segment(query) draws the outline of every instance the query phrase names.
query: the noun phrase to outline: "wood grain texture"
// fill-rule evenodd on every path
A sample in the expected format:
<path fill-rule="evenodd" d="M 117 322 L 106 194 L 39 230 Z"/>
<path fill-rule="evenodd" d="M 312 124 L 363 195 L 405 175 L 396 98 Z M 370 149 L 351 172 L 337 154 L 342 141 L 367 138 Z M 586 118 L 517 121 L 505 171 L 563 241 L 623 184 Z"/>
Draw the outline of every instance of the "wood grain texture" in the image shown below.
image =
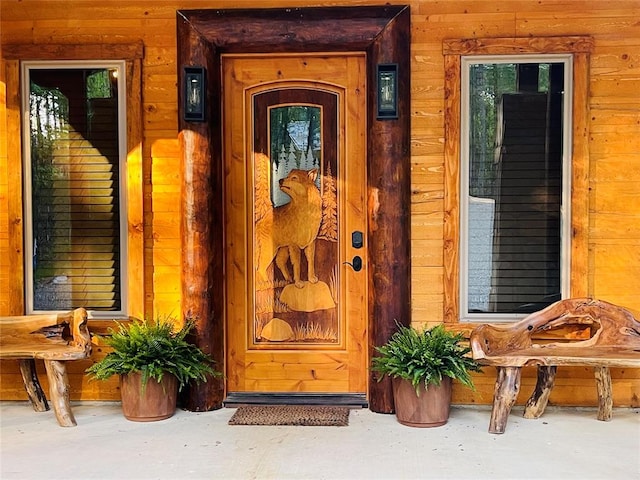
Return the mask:
<path fill-rule="evenodd" d="M 19 363 L 20 370 L 25 388 L 30 401 L 35 411 L 39 412 L 48 411 L 49 407 L 46 397 L 39 382 L 36 370 L 34 359 L 21 359 Z"/>
<path fill-rule="evenodd" d="M 372 210 L 373 205 L 369 205 L 368 231 L 369 235 L 369 303 L 370 307 L 369 334 L 370 356 L 374 354 L 373 348 L 387 342 L 397 328 L 396 323 L 407 325 L 411 324 L 411 276 L 410 165 L 411 140 L 410 95 L 411 84 L 410 39 L 410 17 L 408 8 L 402 8 L 376 39 L 368 48 L 368 82 L 370 86 L 376 85 L 376 64 L 381 63 L 398 63 L 398 121 L 374 121 L 376 98 L 374 88 L 369 88 L 367 107 L 369 118 L 367 181 L 369 193 L 376 192 L 376 208 Z M 385 377 L 381 382 L 370 372 L 369 389 L 370 408 L 374 411 L 384 413 L 393 412 L 392 388 L 390 379 Z"/>
<path fill-rule="evenodd" d="M 525 405 L 524 418 L 539 418 L 544 411 L 555 382 L 555 377 L 557 370 L 557 366 L 538 366 L 538 377 L 535 389 L 533 393 Z"/>
<path fill-rule="evenodd" d="M 128 44 L 114 43 L 58 44 L 54 43 L 44 44 L 3 44 L 2 54 L 4 58 L 12 60 L 47 60 L 51 59 L 62 60 L 72 60 L 90 58 L 105 60 L 126 60 L 141 59 L 143 56 L 143 43 L 139 42 Z"/>
<path fill-rule="evenodd" d="M 142 54 L 142 44 L 132 44 L 124 47 L 133 50 L 128 54 L 133 57 L 127 60 L 126 67 L 127 81 L 126 85 L 127 131 L 126 185 L 127 245 L 127 302 L 126 311 L 129 316 L 141 319 L 145 318 L 145 312 L 151 310 L 145 306 L 145 287 L 148 274 L 145 269 L 144 246 L 145 237 L 144 232 L 145 227 L 144 214 L 144 192 L 143 173 L 144 169 L 142 152 L 143 130 L 142 103 L 142 62 L 140 58 Z"/>
<path fill-rule="evenodd" d="M 81 307 L 68 314 L 46 314 L 36 315 L 0 317 L 0 358 L 7 359 L 19 359 L 72 360 L 83 359 L 89 357 L 91 350 L 91 340 L 87 325 L 88 320 L 86 311 Z"/>
<path fill-rule="evenodd" d="M 457 323 L 461 317 L 459 301 L 460 263 L 460 220 L 459 205 L 461 196 L 460 187 L 460 143 L 461 139 L 460 82 L 460 63 L 462 55 L 512 55 L 528 53 L 573 53 L 572 102 L 573 107 L 572 120 L 571 200 L 570 281 L 571 296 L 580 297 L 588 294 L 589 206 L 588 170 L 589 146 L 588 90 L 589 84 L 589 54 L 593 49 L 593 37 L 571 36 L 569 37 L 464 39 L 443 41 L 443 52 L 445 59 L 445 134 L 444 165 L 445 169 L 444 212 L 444 322 Z"/>
<path fill-rule="evenodd" d="M 611 420 L 613 412 L 613 401 L 610 370 L 608 366 L 595 366 L 594 371 L 596 382 L 598 397 L 598 406 L 599 404 L 597 419 L 603 421 L 607 421 Z"/>
<path fill-rule="evenodd" d="M 470 341 L 474 358 L 487 365 L 523 367 L 525 365 L 572 365 L 626 367 L 640 367 L 640 323 L 628 309 L 599 300 L 584 298 L 578 298 L 559 301 L 542 310 L 531 314 L 515 324 L 502 326 L 488 324 L 480 325 L 473 330 Z M 546 343 L 537 343 L 532 339 L 536 333 L 563 327 L 567 325 L 578 325 L 590 327 L 591 333 L 590 338 Z"/>
<path fill-rule="evenodd" d="M 538 53 L 543 53 L 547 54 L 572 52 L 579 53 L 587 53 L 593 51 L 593 38 L 582 36 L 570 36 L 556 37 L 551 36 L 538 38 L 518 37 L 494 38 L 473 38 L 457 40 L 443 40 L 443 55 L 512 55 Z"/>
<path fill-rule="evenodd" d="M 583 1 L 564 0 L 539 2 L 524 0 L 504 2 L 466 0 L 460 1 L 413 0 L 407 3 L 411 10 L 411 41 L 406 51 L 411 61 L 410 124 L 412 182 L 411 243 L 411 321 L 418 325 L 450 318 L 450 301 L 443 301 L 446 263 L 440 246 L 422 243 L 430 239 L 442 242 L 445 217 L 444 195 L 450 181 L 442 179 L 449 136 L 444 134 L 445 79 L 443 42 L 453 39 L 481 39 L 531 37 L 592 36 L 594 48 L 586 57 L 589 87 L 579 105 L 585 108 L 586 116 L 579 129 L 586 143 L 573 153 L 583 163 L 580 186 L 574 190 L 588 199 L 580 201 L 580 209 L 587 212 L 573 243 L 572 262 L 580 270 L 572 275 L 573 294 L 599 297 L 626 306 L 640 316 L 640 282 L 636 282 L 640 259 L 640 215 L 637 186 L 640 179 L 637 142 L 630 140 L 640 138 L 640 98 L 634 89 L 638 76 L 640 32 L 633 23 L 638 15 L 637 0 Z M 144 213 L 145 316 L 182 312 L 181 253 L 179 203 L 174 192 L 161 192 L 160 184 L 180 187 L 181 155 L 162 145 L 178 144 L 178 72 L 175 10 L 204 8 L 201 0 L 151 2 L 140 0 L 104 2 L 77 0 L 2 0 L 0 22 L 2 33 L 2 64 L 0 68 L 0 89 L 6 90 L 0 106 L 0 315 L 24 314 L 22 236 L 19 85 L 17 64 L 25 56 L 17 50 L 13 60 L 5 56 L 6 45 L 27 45 L 24 55 L 33 58 L 53 43 L 61 46 L 63 54 L 86 45 L 108 45 L 104 51 L 126 44 L 142 44 L 142 101 Z M 562 368 L 550 399 L 556 405 L 597 405 L 591 369 Z M 116 387 L 108 382 L 85 382 L 81 373 L 69 366 L 72 399 L 118 399 Z M 615 406 L 640 406 L 640 379 L 628 376 L 634 369 L 611 370 Z M 1 398 L 24 398 L 22 380 L 14 362 L 2 361 Z M 474 392 L 454 389 L 454 403 L 490 403 L 493 391 L 492 377 Z M 287 8 L 292 3 L 281 0 L 254 0 L 252 8 Z M 222 0 L 215 3 L 215 9 L 238 8 L 238 1 Z M 523 372 L 523 381 L 535 385 L 534 369 Z M 420 167 L 427 158 L 430 166 L 424 171 Z M 299 1 L 297 6 L 312 5 L 309 1 Z M 526 401 L 526 395 L 521 393 L 518 402 Z M 83 59 L 94 59 L 92 51 Z M 586 239 L 586 248 L 577 242 Z M 455 288 L 448 295 L 457 295 Z"/>
<path fill-rule="evenodd" d="M 362 9 L 332 8 L 308 10 L 300 9 L 276 9 L 269 11 L 242 10 L 178 12 L 179 64 L 206 64 L 209 71 L 218 71 L 211 62 L 218 62 L 221 51 L 228 53 L 272 52 L 367 51 L 367 83 L 375 85 L 377 63 L 399 63 L 398 120 L 381 122 L 375 119 L 376 99 L 373 88 L 368 90 L 367 103 L 368 189 L 384 194 L 384 201 L 369 219 L 369 256 L 370 352 L 389 338 L 397 321 L 408 324 L 410 320 L 410 205 L 409 198 L 410 112 L 409 9 L 405 7 L 367 7 Z M 219 208 L 214 214 L 204 200 L 199 204 L 198 221 L 191 224 L 193 202 L 191 196 L 202 195 L 190 183 L 195 177 L 199 181 L 208 179 L 212 170 L 221 171 L 219 130 L 214 129 L 220 118 L 220 110 L 209 111 L 213 132 L 179 121 L 182 140 L 197 130 L 205 140 L 197 150 L 183 140 L 183 203 L 186 207 L 183 228 L 183 246 L 190 257 L 195 251 L 204 251 L 202 257 L 211 259 L 210 250 L 223 242 L 222 228 L 208 230 L 211 220 L 224 217 Z M 194 276 L 189 269 L 197 265 L 183 262 L 183 270 L 193 282 L 185 281 L 183 310 L 202 312 L 208 303 L 207 298 L 214 292 L 222 291 L 222 280 L 203 286 L 203 280 L 214 273 L 216 278 L 222 278 L 222 267 L 219 263 L 206 272 L 196 268 Z M 391 383 L 370 381 L 370 404 L 375 411 L 392 411 Z M 207 332 L 222 332 L 222 320 L 208 313 L 201 317 Z M 198 340 L 204 343 L 220 357 L 224 357 L 223 342 L 214 344 L 202 337 Z M 214 82 L 209 89 L 209 95 L 220 96 L 220 85 Z M 195 169 L 206 159 L 214 158 L 199 171 Z M 327 35 L 326 24 L 335 25 L 331 35 Z M 214 188 L 221 183 L 214 182 L 212 191 L 217 195 L 223 190 Z M 197 298 L 190 293 L 194 286 L 200 294 Z M 197 230 L 199 236 L 191 240 Z M 208 102 L 217 106 L 221 102 Z"/>
<path fill-rule="evenodd" d="M 506 366 L 504 367 L 498 367 L 497 376 L 494 393 L 494 401 L 489 424 L 489 433 L 499 434 L 504 433 L 510 411 L 517 398 L 520 387 L 521 369 L 517 367 Z"/>
<path fill-rule="evenodd" d="M 76 426 L 77 423 L 71 409 L 69 393 L 69 383 L 66 369 L 65 362 L 56 360 L 45 360 L 45 366 L 49 383 L 49 388 L 50 400 L 53 405 L 56 418 L 60 426 L 67 427 Z"/>
<path fill-rule="evenodd" d="M 598 420 L 607 420 L 611 419 L 613 400 L 609 367 L 623 367 L 640 368 L 640 322 L 626 309 L 603 301 L 586 298 L 560 300 L 542 310 L 531 314 L 513 325 L 501 326 L 486 324 L 476 327 L 472 332 L 470 340 L 473 356 L 480 364 L 494 366 L 498 369 L 496 382 L 493 407 L 489 430 L 492 433 L 504 433 L 509 413 L 518 396 L 522 366 L 538 365 L 538 377 L 536 387 L 525 408 L 524 418 L 538 418 L 543 412 L 554 384 L 557 366 L 577 366 L 594 367 L 599 405 Z M 538 333 L 565 327 L 567 325 L 587 326 L 591 332 L 588 338 L 545 342 L 534 342 L 534 336 Z"/>
<path fill-rule="evenodd" d="M 577 298 L 590 295 L 589 282 L 589 217 L 590 207 L 589 180 L 591 176 L 589 162 L 589 127 L 590 123 L 589 114 L 589 52 L 575 52 L 573 56 L 573 100 L 572 129 L 571 190 L 570 194 L 571 204 L 570 279 L 570 297 Z"/>
<path fill-rule="evenodd" d="M 443 234 L 444 288 L 443 295 L 444 307 L 443 318 L 446 323 L 457 323 L 459 318 L 459 291 L 460 211 L 459 203 L 460 199 L 460 147 L 461 109 L 460 105 L 461 93 L 461 61 L 459 55 L 445 55 L 445 68 L 444 72 L 445 96 L 444 124 L 445 128 L 444 167 L 444 229 Z"/>
<path fill-rule="evenodd" d="M 143 134 L 140 104 L 142 84 L 141 79 L 143 48 L 141 41 L 127 44 L 96 44 L 74 45 L 51 43 L 46 45 L 24 44 L 11 44 L 3 45 L 3 56 L 25 60 L 82 60 L 86 59 L 99 60 L 127 60 L 127 144 L 128 150 L 126 180 L 128 206 L 127 213 L 128 234 L 130 245 L 128 260 L 128 276 L 130 283 L 127 307 L 131 314 L 140 318 L 144 318 L 144 302 L 143 277 L 144 273 L 142 167 L 141 147 Z M 7 314 L 18 315 L 24 313 L 23 293 L 24 273 L 22 199 L 19 194 L 22 190 L 22 168 L 19 162 L 9 162 L 10 168 L 7 189 L 14 194 L 8 196 L 10 216 L 8 230 L 11 241 L 9 260 L 12 274 L 10 278 L 10 307 Z M 7 81 L 14 95 L 6 100 L 11 113 L 7 118 L 8 129 L 20 132 L 19 73 L 19 62 L 15 60 L 6 60 L 5 65 Z M 12 158 L 21 158 L 20 135 L 13 135 L 9 137 L 8 151 Z"/>
<path fill-rule="evenodd" d="M 364 91 L 364 54 L 340 55 L 254 55 L 225 55 L 222 67 L 224 83 L 228 94 L 225 103 L 225 173 L 226 262 L 227 280 L 226 294 L 227 370 L 227 392 L 307 392 L 366 393 L 367 389 L 367 314 L 367 259 L 365 253 L 350 248 L 351 231 L 366 231 L 365 204 L 365 125 L 358 113 L 363 111 L 364 98 L 358 93 Z M 258 341 L 254 318 L 258 315 L 258 307 L 253 303 L 258 291 L 266 287 L 254 262 L 260 248 L 266 250 L 264 235 L 277 235 L 256 221 L 254 226 L 256 199 L 260 178 L 256 178 L 257 164 L 265 157 L 251 153 L 264 150 L 266 126 L 257 112 L 246 114 L 246 104 L 266 95 L 270 102 L 323 104 L 323 110 L 322 164 L 321 172 L 328 180 L 331 164 L 338 188 L 337 219 L 342 242 L 335 244 L 340 283 L 336 285 L 337 336 L 334 343 L 276 342 Z M 308 220 L 308 211 L 285 210 L 288 223 L 297 225 L 296 230 L 303 228 Z M 351 260 L 350 254 L 364 255 L 364 269 L 358 273 L 343 263 Z M 331 130 L 330 112 L 338 118 L 339 133 Z M 310 93 L 313 86 L 333 95 Z M 319 267 L 326 259 L 316 255 L 314 264 Z M 265 216 L 274 212 L 268 199 Z M 274 90 L 299 87 L 294 91 L 285 90 L 275 95 Z M 267 260 L 271 261 L 276 252 L 270 251 Z M 328 281 L 328 277 L 321 277 L 317 283 Z M 288 225 L 279 225 L 280 230 L 287 230 Z M 284 311 L 278 318 L 288 318 Z M 262 105 L 266 100 L 255 100 Z M 297 321 L 292 315 L 288 321 Z"/>
<path fill-rule="evenodd" d="M 181 197 L 182 297 L 182 316 L 195 321 L 194 343 L 213 358 L 219 366 L 224 365 L 224 302 L 223 259 L 222 186 L 221 131 L 219 127 L 220 109 L 219 102 L 210 102 L 213 90 L 219 88 L 219 80 L 213 74 L 212 83 L 208 88 L 207 114 L 208 122 L 187 124 L 183 119 L 179 119 L 180 131 L 178 136 L 183 159 Z M 219 71 L 219 59 L 214 46 L 201 36 L 179 15 L 178 20 L 178 65 L 204 65 L 209 72 Z M 222 380 L 213 379 L 195 386 L 190 386 L 181 396 L 189 410 L 206 411 L 221 407 L 224 393 L 224 384 Z M 180 105 L 183 99 L 183 90 L 178 88 Z M 182 68 L 178 78 L 182 81 Z"/>
<path fill-rule="evenodd" d="M 19 64 L 17 60 L 5 62 L 5 76 L 7 89 L 6 106 L 6 117 L 7 131 L 13 134 L 7 134 L 7 190 L 5 195 L 7 199 L 7 223 L 5 227 L 8 239 L 8 258 L 0 263 L 4 267 L 5 273 L 9 277 L 7 293 L 8 303 L 7 315 L 19 315 L 24 313 L 24 261 L 23 232 L 24 226 L 22 193 L 22 170 L 20 162 L 8 160 L 12 159 L 21 158 L 22 150 L 19 131 L 21 131 L 20 120 L 19 71 Z"/>
<path fill-rule="evenodd" d="M 70 389 L 66 366 L 68 361 L 88 358 L 91 353 L 91 340 L 87 325 L 87 312 L 81 307 L 67 314 L 46 314 L 30 316 L 0 317 L 0 358 L 18 360 L 22 379 L 29 398 L 35 411 L 41 412 L 49 409 L 46 398 L 41 387 L 35 366 L 34 359 L 43 359 L 48 379 L 50 398 L 58 422 L 62 427 L 75 426 L 76 422 L 70 407 Z"/>

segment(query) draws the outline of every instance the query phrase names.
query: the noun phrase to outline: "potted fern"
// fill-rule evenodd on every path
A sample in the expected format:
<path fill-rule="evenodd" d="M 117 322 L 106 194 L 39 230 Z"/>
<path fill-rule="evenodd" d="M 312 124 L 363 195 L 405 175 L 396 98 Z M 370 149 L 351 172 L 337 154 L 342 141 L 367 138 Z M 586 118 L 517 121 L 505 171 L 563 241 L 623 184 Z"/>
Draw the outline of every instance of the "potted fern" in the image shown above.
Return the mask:
<path fill-rule="evenodd" d="M 474 388 L 470 372 L 481 372 L 479 365 L 469 356 L 470 347 L 462 345 L 464 338 L 462 334 L 449 331 L 440 324 L 432 328 L 419 331 L 412 327 L 399 325 L 397 330 L 386 344 L 376 348 L 377 354 L 372 360 L 372 370 L 380 374 L 378 381 L 387 376 L 391 378 L 392 382 L 396 415 L 399 422 L 408 426 L 425 427 L 433 427 L 443 425 L 448 421 L 451 401 L 451 384 L 454 379 L 470 388 Z"/>
<path fill-rule="evenodd" d="M 109 336 L 104 338 L 104 343 L 113 349 L 105 357 L 86 370 L 94 379 L 103 380 L 119 374 L 123 413 L 126 418 L 133 421 L 153 421 L 169 418 L 176 412 L 177 392 L 190 382 L 205 382 L 208 378 L 221 375 L 214 368 L 212 358 L 185 339 L 194 326 L 193 321 L 188 321 L 178 330 L 174 332 L 175 322 L 170 316 L 146 322 L 135 320 L 130 323 L 119 323 L 117 329 L 109 328 Z"/>

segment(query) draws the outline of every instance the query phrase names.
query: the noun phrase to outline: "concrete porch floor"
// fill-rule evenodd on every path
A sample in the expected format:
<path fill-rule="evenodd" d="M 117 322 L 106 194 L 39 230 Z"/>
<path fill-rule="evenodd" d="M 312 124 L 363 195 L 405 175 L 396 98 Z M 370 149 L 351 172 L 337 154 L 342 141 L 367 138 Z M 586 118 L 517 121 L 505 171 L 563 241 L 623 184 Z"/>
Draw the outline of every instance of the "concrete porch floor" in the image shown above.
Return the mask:
<path fill-rule="evenodd" d="M 549 408 L 539 420 L 522 419 L 522 408 L 514 407 L 504 435 L 488 434 L 489 407 L 454 406 L 448 423 L 442 427 L 422 429 L 403 426 L 391 415 L 376 414 L 366 409 L 352 410 L 348 427 L 297 427 L 231 426 L 227 423 L 235 409 L 227 408 L 202 414 L 178 410 L 173 418 L 153 423 L 133 423 L 122 416 L 119 403 L 81 402 L 72 404 L 78 427 L 64 428 L 58 426 L 53 411 L 37 414 L 27 402 L 0 402 L 0 479 L 11 479 L 226 479 L 602 479 L 640 479 L 640 408 L 615 409 L 611 422 L 596 421 L 596 409 Z"/>

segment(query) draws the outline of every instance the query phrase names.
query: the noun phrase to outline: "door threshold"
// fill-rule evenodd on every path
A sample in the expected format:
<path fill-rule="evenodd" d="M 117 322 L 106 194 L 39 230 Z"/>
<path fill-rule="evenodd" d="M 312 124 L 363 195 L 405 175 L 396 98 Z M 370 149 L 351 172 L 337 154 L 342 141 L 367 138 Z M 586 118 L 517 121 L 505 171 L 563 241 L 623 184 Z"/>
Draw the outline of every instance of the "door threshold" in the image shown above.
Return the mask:
<path fill-rule="evenodd" d="M 365 408 L 369 406 L 366 398 L 366 394 L 333 394 L 311 393 L 260 393 L 230 392 L 222 403 L 226 407 L 236 407 L 246 405 L 310 405 L 333 406 L 344 406 L 352 408 Z"/>

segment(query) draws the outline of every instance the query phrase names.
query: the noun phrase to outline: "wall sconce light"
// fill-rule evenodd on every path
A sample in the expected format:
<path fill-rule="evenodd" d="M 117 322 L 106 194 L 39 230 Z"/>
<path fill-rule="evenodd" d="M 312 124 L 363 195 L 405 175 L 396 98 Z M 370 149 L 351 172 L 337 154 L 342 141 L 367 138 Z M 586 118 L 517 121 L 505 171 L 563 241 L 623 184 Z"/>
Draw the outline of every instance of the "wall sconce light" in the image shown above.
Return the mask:
<path fill-rule="evenodd" d="M 381 120 L 386 119 L 398 119 L 397 101 L 398 97 L 397 86 L 397 80 L 398 64 L 379 64 L 377 67 L 377 119 Z"/>
<path fill-rule="evenodd" d="M 204 67 L 200 66 L 193 66 L 189 67 L 184 67 L 184 94 L 183 115 L 185 121 L 194 122 L 201 122 L 205 121 L 206 95 L 206 71 Z"/>

